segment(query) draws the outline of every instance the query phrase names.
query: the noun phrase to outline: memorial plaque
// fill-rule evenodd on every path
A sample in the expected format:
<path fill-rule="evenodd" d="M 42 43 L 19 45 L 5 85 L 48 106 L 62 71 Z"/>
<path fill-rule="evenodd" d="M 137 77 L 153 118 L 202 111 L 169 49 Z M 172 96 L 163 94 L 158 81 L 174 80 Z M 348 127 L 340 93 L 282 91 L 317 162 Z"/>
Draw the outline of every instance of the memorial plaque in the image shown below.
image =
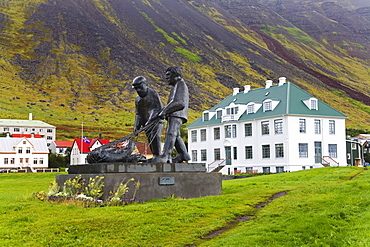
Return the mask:
<path fill-rule="evenodd" d="M 175 181 L 174 182 L 174 177 L 159 177 L 159 185 L 174 185 Z"/>

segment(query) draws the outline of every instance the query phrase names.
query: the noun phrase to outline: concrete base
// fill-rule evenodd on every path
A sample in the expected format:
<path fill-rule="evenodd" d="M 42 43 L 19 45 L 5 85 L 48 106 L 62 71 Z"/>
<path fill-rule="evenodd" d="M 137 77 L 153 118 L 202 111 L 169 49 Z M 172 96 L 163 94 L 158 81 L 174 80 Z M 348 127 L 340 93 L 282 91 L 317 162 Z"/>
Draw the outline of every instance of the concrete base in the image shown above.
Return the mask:
<path fill-rule="evenodd" d="M 102 198 L 105 199 L 110 196 L 110 192 L 114 191 L 115 187 L 123 181 L 125 182 L 133 178 L 134 182 L 129 182 L 129 190 L 125 197 L 131 199 L 134 195 L 136 181 L 140 181 L 140 186 L 135 195 L 136 198 L 143 201 L 147 201 L 151 199 L 156 199 L 165 198 L 173 196 L 176 198 L 193 198 L 214 195 L 218 195 L 222 194 L 222 173 L 206 173 L 204 164 L 188 164 L 184 163 L 172 164 L 159 163 L 137 164 L 130 164 L 116 163 L 114 164 L 95 164 L 72 166 L 68 169 L 70 174 L 66 175 L 57 175 L 56 180 L 59 186 L 63 186 L 64 182 L 69 179 L 72 179 L 79 175 L 86 181 L 97 176 L 104 177 L 104 194 Z M 117 172 L 121 169 L 126 172 Z"/>

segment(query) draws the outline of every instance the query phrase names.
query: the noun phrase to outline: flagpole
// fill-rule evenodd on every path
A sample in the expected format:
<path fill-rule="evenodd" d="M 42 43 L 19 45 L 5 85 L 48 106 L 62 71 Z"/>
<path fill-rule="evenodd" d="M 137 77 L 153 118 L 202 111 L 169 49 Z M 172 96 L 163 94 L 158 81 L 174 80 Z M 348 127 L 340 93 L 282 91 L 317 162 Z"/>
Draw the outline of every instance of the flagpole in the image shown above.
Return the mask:
<path fill-rule="evenodd" d="M 81 150 L 80 154 L 84 153 L 83 152 L 83 121 L 82 124 L 81 137 Z"/>

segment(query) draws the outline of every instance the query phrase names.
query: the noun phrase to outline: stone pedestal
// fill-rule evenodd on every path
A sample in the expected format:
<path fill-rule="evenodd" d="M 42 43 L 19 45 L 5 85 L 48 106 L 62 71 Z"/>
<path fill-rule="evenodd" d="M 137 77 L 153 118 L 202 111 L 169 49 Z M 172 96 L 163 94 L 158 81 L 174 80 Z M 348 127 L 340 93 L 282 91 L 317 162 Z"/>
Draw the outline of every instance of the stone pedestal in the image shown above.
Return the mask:
<path fill-rule="evenodd" d="M 97 176 L 104 177 L 104 192 L 103 199 L 107 198 L 117 185 L 123 181 L 125 182 L 133 178 L 135 181 L 129 183 L 129 190 L 125 198 L 132 198 L 134 191 L 134 183 L 140 181 L 140 186 L 135 195 L 136 198 L 145 201 L 152 199 L 157 199 L 170 197 L 189 198 L 193 198 L 214 195 L 220 195 L 222 192 L 222 173 L 206 173 L 205 164 L 197 163 L 139 163 L 135 164 L 127 163 L 99 163 L 94 164 L 69 166 L 68 175 L 57 175 L 56 181 L 61 187 L 66 180 L 71 179 L 79 175 L 86 181 Z"/>

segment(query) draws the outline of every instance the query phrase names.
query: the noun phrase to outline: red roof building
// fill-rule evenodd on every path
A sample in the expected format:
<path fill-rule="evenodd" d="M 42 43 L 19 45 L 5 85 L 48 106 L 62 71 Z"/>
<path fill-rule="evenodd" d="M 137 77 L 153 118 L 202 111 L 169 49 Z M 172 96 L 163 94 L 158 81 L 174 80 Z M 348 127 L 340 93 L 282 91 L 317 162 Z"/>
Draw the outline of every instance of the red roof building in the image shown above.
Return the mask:
<path fill-rule="evenodd" d="M 86 164 L 87 164 L 86 158 L 88 153 L 89 153 L 96 148 L 97 148 L 110 142 L 110 140 L 106 139 L 90 139 L 84 138 L 82 139 L 75 139 L 73 143 L 72 148 L 70 163 L 71 165 Z"/>

